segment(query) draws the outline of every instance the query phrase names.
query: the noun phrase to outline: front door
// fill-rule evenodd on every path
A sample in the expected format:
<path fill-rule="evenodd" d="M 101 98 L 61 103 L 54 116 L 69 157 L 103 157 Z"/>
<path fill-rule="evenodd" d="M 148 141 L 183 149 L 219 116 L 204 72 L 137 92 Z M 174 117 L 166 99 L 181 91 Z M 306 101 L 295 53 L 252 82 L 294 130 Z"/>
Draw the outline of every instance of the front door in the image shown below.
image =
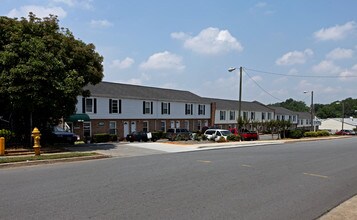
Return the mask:
<path fill-rule="evenodd" d="M 136 123 L 137 122 L 133 121 L 131 123 L 131 132 L 137 131 L 136 130 Z"/>
<path fill-rule="evenodd" d="M 129 133 L 129 122 L 125 121 L 124 124 L 124 139 Z"/>

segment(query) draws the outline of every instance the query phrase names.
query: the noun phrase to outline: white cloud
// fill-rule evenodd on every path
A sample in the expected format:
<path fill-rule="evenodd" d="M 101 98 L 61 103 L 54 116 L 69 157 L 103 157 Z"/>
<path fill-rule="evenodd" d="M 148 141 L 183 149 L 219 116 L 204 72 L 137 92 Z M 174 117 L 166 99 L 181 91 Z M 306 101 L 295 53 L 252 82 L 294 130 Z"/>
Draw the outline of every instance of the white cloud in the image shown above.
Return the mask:
<path fill-rule="evenodd" d="M 327 54 L 326 57 L 327 59 L 336 60 L 341 59 L 345 59 L 353 57 L 354 51 L 352 49 L 336 48 Z"/>
<path fill-rule="evenodd" d="M 90 20 L 92 21 L 90 23 L 91 27 L 96 28 L 104 28 L 113 26 L 114 25 L 110 22 L 106 20 Z"/>
<path fill-rule="evenodd" d="M 119 69 L 126 69 L 131 67 L 135 62 L 132 58 L 127 57 L 123 60 L 113 60 L 111 64 L 110 63 L 110 68 Z"/>
<path fill-rule="evenodd" d="M 322 61 L 318 64 L 312 67 L 312 71 L 316 73 L 323 74 L 329 73 L 334 74 L 339 73 L 341 70 L 341 68 L 333 63 L 334 62 L 329 60 L 325 60 L 323 61 Z"/>
<path fill-rule="evenodd" d="M 313 55 L 313 51 L 311 49 L 307 49 L 302 52 L 300 51 L 295 51 L 289 52 L 285 54 L 281 57 L 276 60 L 276 64 L 279 65 L 289 65 L 300 64 L 304 64 L 307 60 L 307 59 Z"/>
<path fill-rule="evenodd" d="M 23 6 L 19 8 L 21 9 L 12 9 L 7 15 L 7 17 L 16 17 L 18 18 L 23 17 L 27 18 L 29 13 L 31 12 L 35 14 L 36 16 L 40 18 L 49 17 L 50 14 L 59 16 L 57 17 L 59 18 L 63 18 L 67 16 L 67 14 L 65 10 L 60 7 L 48 7 L 33 5 L 26 5 L 28 6 Z"/>
<path fill-rule="evenodd" d="M 314 37 L 318 40 L 324 41 L 329 40 L 340 40 L 344 39 L 347 35 L 353 32 L 357 27 L 356 22 L 352 21 L 350 21 L 343 25 L 337 25 L 333 27 L 327 28 L 323 28 L 318 31 L 317 30 L 314 34 Z"/>
<path fill-rule="evenodd" d="M 93 7 L 92 2 L 94 1 L 92 0 L 53 0 L 53 2 L 58 3 L 62 3 L 70 7 L 76 7 L 86 9 L 92 9 Z"/>
<path fill-rule="evenodd" d="M 139 68 L 150 70 L 150 69 L 154 69 L 159 70 L 159 69 L 170 70 L 170 69 L 177 70 L 181 70 L 185 69 L 185 67 L 182 62 L 182 57 L 179 56 L 175 54 L 171 53 L 167 51 L 163 51 L 165 52 L 156 53 L 150 56 L 147 61 L 141 64 Z"/>
<path fill-rule="evenodd" d="M 266 7 L 267 5 L 267 3 L 265 2 L 257 2 L 259 3 L 255 4 L 255 7 L 260 8 Z"/>
<path fill-rule="evenodd" d="M 243 50 L 243 48 L 239 41 L 230 34 L 228 30 L 220 30 L 217 28 L 209 27 L 209 28 L 202 30 L 198 35 L 193 37 L 187 34 L 180 32 L 176 33 L 172 33 L 171 36 L 176 39 L 184 40 L 184 47 L 198 53 L 203 54 L 215 55 L 216 54 L 232 51 L 237 51 L 239 52 Z"/>
<path fill-rule="evenodd" d="M 171 33 L 171 36 L 173 39 L 184 40 L 190 37 L 191 36 L 183 32 L 173 32 L 175 33 Z"/>

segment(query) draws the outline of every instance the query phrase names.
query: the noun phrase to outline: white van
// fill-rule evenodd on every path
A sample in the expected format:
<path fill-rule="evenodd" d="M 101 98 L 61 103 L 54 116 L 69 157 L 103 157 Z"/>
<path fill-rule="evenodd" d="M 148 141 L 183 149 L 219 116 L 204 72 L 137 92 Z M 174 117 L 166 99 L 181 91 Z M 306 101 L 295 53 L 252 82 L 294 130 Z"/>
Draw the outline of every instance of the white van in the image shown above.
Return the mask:
<path fill-rule="evenodd" d="M 206 139 L 218 141 L 221 137 L 224 137 L 226 141 L 227 140 L 227 136 L 231 135 L 232 134 L 229 130 L 221 129 L 207 129 L 204 133 L 204 135 L 208 138 Z"/>

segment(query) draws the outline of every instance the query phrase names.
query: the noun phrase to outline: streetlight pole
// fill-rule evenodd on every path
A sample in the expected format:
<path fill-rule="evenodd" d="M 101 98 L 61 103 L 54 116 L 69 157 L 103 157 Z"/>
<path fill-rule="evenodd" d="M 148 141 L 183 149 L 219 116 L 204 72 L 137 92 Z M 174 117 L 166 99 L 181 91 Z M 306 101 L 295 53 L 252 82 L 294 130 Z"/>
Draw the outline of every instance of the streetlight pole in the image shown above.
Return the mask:
<path fill-rule="evenodd" d="M 342 108 L 342 117 L 341 115 L 342 126 L 341 130 L 345 129 L 344 128 L 344 124 L 345 110 L 344 102 L 340 101 L 342 102 L 338 102 L 335 104 L 341 104 Z"/>
<path fill-rule="evenodd" d="M 237 128 L 238 132 L 240 132 L 241 115 L 241 105 L 242 89 L 242 75 L 243 69 L 242 67 L 238 68 L 240 69 L 240 74 L 239 89 L 239 93 L 238 110 L 238 114 L 237 125 L 238 123 Z M 232 72 L 236 70 L 236 68 L 234 67 L 232 67 L 227 70 L 230 72 Z"/>
<path fill-rule="evenodd" d="M 310 111 L 311 119 L 310 118 L 311 122 L 310 120 L 311 125 L 311 131 L 315 131 L 314 120 L 314 109 L 313 98 L 314 94 L 312 90 L 311 93 L 311 104 L 310 109 L 311 113 Z M 304 93 L 309 93 L 306 91 L 304 91 Z"/>

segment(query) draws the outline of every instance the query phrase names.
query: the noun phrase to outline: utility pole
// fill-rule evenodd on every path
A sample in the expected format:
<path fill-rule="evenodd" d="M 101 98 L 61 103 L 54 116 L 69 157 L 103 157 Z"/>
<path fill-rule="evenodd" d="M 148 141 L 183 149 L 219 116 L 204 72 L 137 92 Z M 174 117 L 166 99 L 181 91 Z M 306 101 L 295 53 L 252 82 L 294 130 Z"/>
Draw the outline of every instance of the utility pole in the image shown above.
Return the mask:
<path fill-rule="evenodd" d="M 237 125 L 237 129 L 239 133 L 240 131 L 240 124 L 242 120 L 241 119 L 241 104 L 242 100 L 241 102 L 242 92 L 242 81 L 243 67 L 240 67 L 240 71 L 239 86 L 239 92 L 238 109 Z M 236 68 L 234 67 L 232 67 L 227 70 L 230 72 L 232 72 L 236 70 Z"/>

